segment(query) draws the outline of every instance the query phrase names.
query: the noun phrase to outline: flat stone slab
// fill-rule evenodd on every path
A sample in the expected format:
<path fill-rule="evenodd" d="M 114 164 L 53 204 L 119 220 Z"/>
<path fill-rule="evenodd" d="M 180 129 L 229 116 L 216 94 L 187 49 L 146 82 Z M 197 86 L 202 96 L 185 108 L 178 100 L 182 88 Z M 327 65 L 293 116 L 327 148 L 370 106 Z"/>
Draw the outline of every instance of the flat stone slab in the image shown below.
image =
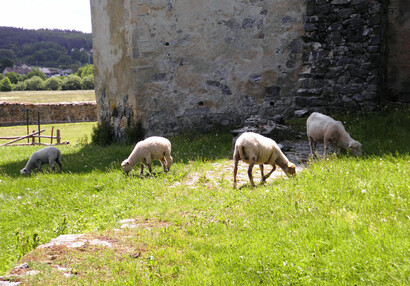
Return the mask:
<path fill-rule="evenodd" d="M 66 235 L 61 235 L 58 237 L 51 240 L 48 243 L 38 246 L 37 249 L 48 248 L 54 246 L 65 246 L 69 248 L 79 248 L 84 246 L 87 244 L 106 247 L 112 247 L 111 243 L 107 241 L 96 239 L 89 240 L 83 236 L 85 236 L 84 234 L 80 234 L 72 235 L 68 234 Z"/>
<path fill-rule="evenodd" d="M 21 282 L 17 282 L 1 281 L 0 279 L 0 286 L 16 286 L 21 284 Z M 0 278 L 1 280 L 1 276 Z"/>
<path fill-rule="evenodd" d="M 59 245 L 65 246 L 71 248 L 78 248 L 83 246 L 87 243 L 87 239 L 83 238 L 84 234 L 71 235 L 67 234 L 68 235 L 61 235 L 58 237 L 50 240 L 48 243 L 38 246 L 37 249 L 48 248 L 54 246 L 61 246 Z"/>

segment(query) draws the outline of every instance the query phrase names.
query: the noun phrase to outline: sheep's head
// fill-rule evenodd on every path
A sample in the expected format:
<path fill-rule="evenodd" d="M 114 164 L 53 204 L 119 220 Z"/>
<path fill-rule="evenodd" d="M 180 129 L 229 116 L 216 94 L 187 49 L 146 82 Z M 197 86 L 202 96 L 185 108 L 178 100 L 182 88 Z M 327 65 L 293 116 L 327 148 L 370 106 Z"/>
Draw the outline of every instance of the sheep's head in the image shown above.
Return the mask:
<path fill-rule="evenodd" d="M 287 174 L 292 176 L 296 175 L 296 167 L 293 163 L 289 162 L 287 165 L 287 172 L 286 172 Z"/>
<path fill-rule="evenodd" d="M 29 175 L 31 172 L 25 168 L 24 167 L 21 171 L 20 169 L 20 173 L 23 175 Z"/>
<path fill-rule="evenodd" d="M 121 165 L 122 168 L 124 172 L 128 174 L 128 171 L 129 173 L 132 169 L 132 167 L 128 159 L 127 159 L 123 161 Z"/>
<path fill-rule="evenodd" d="M 355 141 L 353 141 L 349 144 L 348 149 L 353 155 L 357 156 L 361 156 L 362 154 L 361 147 L 362 149 L 362 144 L 357 141 L 353 140 Z"/>

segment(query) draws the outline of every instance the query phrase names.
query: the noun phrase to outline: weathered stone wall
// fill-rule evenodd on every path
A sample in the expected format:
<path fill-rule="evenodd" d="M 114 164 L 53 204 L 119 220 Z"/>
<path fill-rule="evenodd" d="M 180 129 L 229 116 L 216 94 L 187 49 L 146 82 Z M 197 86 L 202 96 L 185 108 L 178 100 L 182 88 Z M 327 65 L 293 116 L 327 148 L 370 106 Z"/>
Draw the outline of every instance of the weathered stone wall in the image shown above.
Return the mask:
<path fill-rule="evenodd" d="M 122 129 L 133 120 L 141 119 L 149 134 L 165 134 L 193 128 L 206 130 L 219 125 L 226 126 L 239 124 L 251 115 L 258 114 L 267 117 L 280 113 L 286 113 L 293 104 L 298 78 L 302 65 L 301 54 L 304 12 L 306 8 L 302 0 L 248 0 L 197 0 L 116 1 L 100 0 L 91 0 L 93 31 L 96 92 L 100 118 L 107 118 L 114 124 L 118 137 L 122 136 Z"/>
<path fill-rule="evenodd" d="M 389 44 L 388 47 L 388 62 L 387 85 L 389 99 L 410 102 L 410 0 L 389 0 L 388 13 L 388 35 L 387 40 Z"/>
<path fill-rule="evenodd" d="M 38 112 L 40 112 L 40 120 L 41 124 L 78 122 L 97 121 L 97 106 L 95 102 L 69 103 L 43 104 L 12 103 L 2 102 L 0 105 L 0 126 L 6 126 L 26 124 L 27 110 L 29 111 L 29 124 L 37 124 L 38 116 Z"/>
<path fill-rule="evenodd" d="M 118 138 L 123 137 L 123 128 L 140 119 L 149 134 L 168 134 L 194 128 L 205 131 L 216 126 L 234 126 L 242 124 L 249 117 L 255 115 L 268 119 L 277 114 L 288 117 L 313 111 L 333 112 L 367 110 L 374 110 L 381 101 L 394 97 L 408 95 L 410 70 L 408 32 L 408 1 L 402 0 L 212 0 L 117 0 L 91 0 L 96 91 L 99 118 L 109 120 L 114 126 Z"/>
<path fill-rule="evenodd" d="M 306 43 L 303 54 L 304 70 L 300 76 L 300 87 L 296 101 L 298 107 L 313 110 L 323 111 L 368 110 L 374 110 L 382 94 L 380 86 L 385 74 L 385 69 L 382 27 L 384 19 L 383 8 L 380 1 L 356 0 L 307 0 L 307 8 L 304 40 Z"/>

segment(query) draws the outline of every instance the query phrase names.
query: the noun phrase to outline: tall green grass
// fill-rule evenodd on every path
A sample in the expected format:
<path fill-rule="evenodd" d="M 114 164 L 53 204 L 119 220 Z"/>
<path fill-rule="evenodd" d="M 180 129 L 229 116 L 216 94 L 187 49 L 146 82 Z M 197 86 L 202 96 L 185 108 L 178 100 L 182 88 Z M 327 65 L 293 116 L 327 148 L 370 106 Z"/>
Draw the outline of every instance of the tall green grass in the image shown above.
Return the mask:
<path fill-rule="evenodd" d="M 310 166 L 292 179 L 268 179 L 267 184 L 233 190 L 232 183 L 231 139 L 230 134 L 186 135 L 172 137 L 174 164 L 169 173 L 163 174 L 159 163 L 154 166 L 155 176 L 138 177 L 139 169 L 127 177 L 121 172 L 120 162 L 129 155 L 133 147 L 128 145 L 112 145 L 105 148 L 83 144 L 59 147 L 63 154 L 64 171 L 51 174 L 46 170 L 28 177 L 21 177 L 18 172 L 24 165 L 28 157 L 37 147 L 16 147 L 0 148 L 0 273 L 4 274 L 25 254 L 36 246 L 62 234 L 91 232 L 97 235 L 111 236 L 127 245 L 132 253 L 141 252 L 139 256 L 113 249 L 86 250 L 58 258 L 54 263 L 70 267 L 76 275 L 68 279 L 40 261 L 30 263 L 30 267 L 41 270 L 42 274 L 25 279 L 28 284 L 43 285 L 138 285 L 142 284 L 199 285 L 251 284 L 350 285 L 408 285 L 410 276 L 409 179 L 409 148 L 402 143 L 393 144 L 383 143 L 383 133 L 409 142 L 407 113 L 396 114 L 387 113 L 368 115 L 346 122 L 347 129 L 352 131 L 352 136 L 362 142 L 366 152 L 364 157 L 331 156 L 326 160 L 311 162 Z M 135 218 L 141 221 L 154 222 L 153 226 L 124 231 L 124 237 L 111 229 L 118 228 L 118 221 L 125 218 Z M 225 167 L 213 173 L 216 163 Z M 191 180 L 195 173 L 199 179 Z M 396 118 L 391 122 L 385 119 Z"/>

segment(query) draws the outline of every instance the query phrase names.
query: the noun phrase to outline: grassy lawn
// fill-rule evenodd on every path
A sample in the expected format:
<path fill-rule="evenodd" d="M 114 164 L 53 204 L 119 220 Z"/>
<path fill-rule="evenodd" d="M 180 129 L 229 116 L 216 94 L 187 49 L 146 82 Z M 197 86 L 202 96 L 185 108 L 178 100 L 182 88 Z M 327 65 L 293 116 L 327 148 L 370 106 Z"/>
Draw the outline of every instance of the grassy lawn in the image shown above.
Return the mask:
<path fill-rule="evenodd" d="M 70 90 L 68 91 L 20 91 L 4 92 L 0 92 L 0 102 L 4 101 L 8 102 L 19 103 L 50 103 L 69 102 L 73 102 L 96 101 L 94 90 Z"/>
<path fill-rule="evenodd" d="M 59 129 L 60 131 L 61 141 L 67 141 L 71 144 L 80 143 L 86 143 L 91 141 L 91 137 L 92 127 L 97 125 L 97 122 L 86 122 L 82 123 L 73 123 L 51 124 L 43 124 L 39 127 L 46 130 L 41 134 L 47 136 L 51 136 L 52 127 L 54 127 L 53 136 L 56 136 L 56 130 Z M 23 136 L 27 134 L 27 126 L 19 125 L 21 126 L 0 127 L 0 138 L 8 137 L 12 137 Z M 38 126 L 34 125 L 29 125 L 29 132 L 38 131 Z M 50 143 L 50 139 L 41 138 L 41 143 Z M 0 145 L 5 143 L 11 141 L 11 140 L 0 139 Z M 15 143 L 27 143 L 27 138 L 26 140 L 22 140 Z M 53 139 L 53 143 L 56 143 L 55 139 Z"/>
<path fill-rule="evenodd" d="M 364 156 L 357 158 L 343 156 L 314 161 L 294 178 L 268 179 L 266 184 L 250 188 L 244 168 L 240 171 L 243 177 L 240 189 L 232 189 L 231 135 L 227 134 L 183 135 L 172 137 L 174 163 L 169 173 L 164 174 L 158 162 L 154 167 L 155 176 L 138 177 L 138 168 L 128 177 L 121 172 L 120 162 L 130 154 L 133 146 L 116 144 L 104 148 L 85 144 L 84 136 L 91 131 L 91 124 L 78 123 L 79 130 L 62 131 L 74 144 L 59 147 L 63 155 L 64 170 L 51 175 L 47 167 L 41 172 L 25 177 L 18 175 L 31 153 L 41 147 L 0 147 L 0 275 L 4 274 L 20 260 L 28 262 L 31 269 L 40 270 L 39 274 L 19 279 L 27 285 L 151 285 L 168 284 L 172 285 L 281 284 L 316 285 L 410 285 L 410 239 L 409 176 L 410 166 L 409 129 L 410 123 L 408 110 L 391 110 L 346 118 L 346 125 L 352 136 L 364 145 Z M 86 233 L 89 238 L 103 238 L 112 242 L 113 248 L 89 245 L 77 249 L 55 248 L 31 251 L 36 246 L 62 234 L 73 234 Z M 121 229 L 119 222 L 123 219 L 134 219 L 138 227 Z M 72 276 L 66 278 L 57 266 L 68 268 Z"/>

